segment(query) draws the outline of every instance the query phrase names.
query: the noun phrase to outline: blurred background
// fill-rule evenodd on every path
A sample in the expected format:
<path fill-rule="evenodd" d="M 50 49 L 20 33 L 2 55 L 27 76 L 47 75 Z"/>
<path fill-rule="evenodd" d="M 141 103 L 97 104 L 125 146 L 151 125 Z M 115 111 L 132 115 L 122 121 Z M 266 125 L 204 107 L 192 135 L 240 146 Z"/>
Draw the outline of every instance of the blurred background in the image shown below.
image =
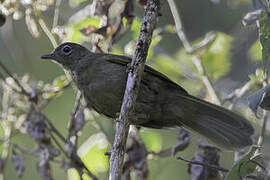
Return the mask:
<path fill-rule="evenodd" d="M 50 31 L 54 27 L 52 36 L 54 36 L 58 44 L 64 41 L 71 41 L 83 44 L 90 49 L 94 48 L 92 44 L 94 38 L 81 30 L 86 27 L 96 26 L 101 20 L 96 21 L 89 8 L 94 2 L 90 0 L 72 0 L 60 1 L 58 23 L 54 25 L 56 5 L 59 1 L 51 0 L 38 1 L 34 0 L 13 0 L 5 1 L 1 0 L 0 12 L 6 16 L 6 22 L 0 29 L 0 60 L 11 72 L 16 74 L 20 77 L 26 74 L 34 81 L 42 81 L 46 84 L 53 82 L 56 78 L 64 74 L 63 70 L 58 66 L 50 61 L 40 60 L 41 55 L 51 52 L 54 48 L 51 42 L 41 26 L 44 22 Z M 184 29 L 189 40 L 194 44 L 200 41 L 209 33 L 215 34 L 215 38 L 206 50 L 202 50 L 199 54 L 207 74 L 213 82 L 219 96 L 225 98 L 236 89 L 244 85 L 261 65 L 260 47 L 258 41 L 258 32 L 255 24 L 244 27 L 241 22 L 246 13 L 254 9 L 253 0 L 182 0 L 175 1 L 181 17 Z M 209 99 L 204 86 L 197 74 L 199 74 L 191 61 L 191 55 L 186 52 L 173 27 L 174 21 L 169 7 L 166 1 L 163 0 L 157 27 L 149 53 L 147 63 L 163 73 L 179 84 L 192 94 L 201 98 Z M 100 179 L 107 179 L 108 171 L 108 158 L 103 155 L 109 149 L 114 137 L 114 125 L 112 121 L 91 111 L 85 110 L 86 124 L 79 134 L 79 154 L 89 169 L 95 173 Z M 70 86 L 51 100 L 43 111 L 48 118 L 62 134 L 66 136 L 71 113 L 74 106 L 76 91 Z M 149 158 L 149 180 L 162 180 L 168 178 L 172 180 L 189 179 L 188 164 L 173 157 L 162 158 L 153 156 Z M 144 11 L 143 2 L 135 1 L 134 6 L 134 17 L 131 29 L 120 38 L 116 40 L 111 49 L 112 53 L 132 55 L 135 46 L 139 31 L 141 19 Z M 157 130 L 142 128 L 140 134 L 148 150 L 156 152 L 174 146 L 177 142 L 177 129 L 167 130 Z M 37 159 L 24 153 L 25 171 L 21 179 L 41 179 L 36 170 Z M 249 118 L 257 128 L 259 123 L 245 105 L 247 104 L 246 98 L 252 91 L 237 101 L 235 109 Z M 35 149 L 34 140 L 25 133 L 18 133 L 12 137 L 11 141 L 29 149 Z M 72 171 L 65 172 L 60 164 L 52 163 L 52 172 L 54 179 L 68 179 L 68 176 L 72 177 Z M 190 146 L 176 155 L 190 159 L 198 149 L 195 135 Z M 220 163 L 222 167 L 230 168 L 234 160 L 234 152 L 221 152 Z M 5 171 L 6 179 L 18 179 L 14 166 L 9 157 Z M 102 134 L 94 119 L 98 120 L 107 133 L 107 138 Z M 7 12 L 9 2 L 13 8 L 13 12 Z M 265 148 L 269 147 L 269 137 L 267 136 Z M 101 48 L 106 49 L 106 41 L 101 44 Z M 111 13 L 117 12 L 117 3 Z M 4 131 L 2 127 L 1 133 L 4 138 Z M 34 7 L 35 3 L 39 7 Z"/>

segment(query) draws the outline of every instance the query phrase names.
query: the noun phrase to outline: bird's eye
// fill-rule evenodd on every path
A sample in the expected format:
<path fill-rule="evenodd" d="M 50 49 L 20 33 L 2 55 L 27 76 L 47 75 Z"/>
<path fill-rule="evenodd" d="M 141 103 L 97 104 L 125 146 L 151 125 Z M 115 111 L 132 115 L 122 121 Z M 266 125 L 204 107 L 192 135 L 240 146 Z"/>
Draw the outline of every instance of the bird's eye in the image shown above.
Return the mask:
<path fill-rule="evenodd" d="M 72 51 L 71 47 L 69 45 L 65 45 L 67 46 L 64 46 L 62 50 L 65 55 L 70 55 Z"/>

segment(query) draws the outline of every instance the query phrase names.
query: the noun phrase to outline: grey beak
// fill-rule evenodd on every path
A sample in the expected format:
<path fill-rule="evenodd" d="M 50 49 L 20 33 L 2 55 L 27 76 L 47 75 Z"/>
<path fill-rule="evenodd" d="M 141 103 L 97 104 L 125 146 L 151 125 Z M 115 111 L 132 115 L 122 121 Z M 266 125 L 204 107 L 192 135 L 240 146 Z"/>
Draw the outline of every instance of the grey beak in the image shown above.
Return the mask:
<path fill-rule="evenodd" d="M 54 54 L 52 53 L 50 54 L 46 54 L 41 56 L 40 58 L 43 59 L 53 59 L 54 58 Z"/>

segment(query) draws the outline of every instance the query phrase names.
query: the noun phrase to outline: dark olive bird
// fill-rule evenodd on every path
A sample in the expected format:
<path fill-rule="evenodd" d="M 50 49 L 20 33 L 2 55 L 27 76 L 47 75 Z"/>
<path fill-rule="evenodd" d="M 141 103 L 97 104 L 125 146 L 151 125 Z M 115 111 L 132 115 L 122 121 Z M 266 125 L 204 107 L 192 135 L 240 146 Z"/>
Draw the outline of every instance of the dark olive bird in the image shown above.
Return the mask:
<path fill-rule="evenodd" d="M 242 117 L 232 112 L 221 107 L 207 102 L 190 95 L 180 86 L 161 73 L 146 65 L 142 79 L 133 115 L 131 117 L 132 124 L 140 126 L 160 129 L 174 127 L 178 126 L 183 127 L 198 133 L 207 138 L 219 146 L 229 150 L 241 148 L 252 144 L 251 136 L 254 130 L 250 123 Z M 75 84 L 85 97 L 91 107 L 99 113 L 111 118 L 117 118 L 120 110 L 125 89 L 127 78 L 127 70 L 132 58 L 117 55 L 101 53 L 92 53 L 84 47 L 78 44 L 72 43 L 63 43 L 50 54 L 41 56 L 42 59 L 52 59 L 66 69 L 71 76 Z"/>

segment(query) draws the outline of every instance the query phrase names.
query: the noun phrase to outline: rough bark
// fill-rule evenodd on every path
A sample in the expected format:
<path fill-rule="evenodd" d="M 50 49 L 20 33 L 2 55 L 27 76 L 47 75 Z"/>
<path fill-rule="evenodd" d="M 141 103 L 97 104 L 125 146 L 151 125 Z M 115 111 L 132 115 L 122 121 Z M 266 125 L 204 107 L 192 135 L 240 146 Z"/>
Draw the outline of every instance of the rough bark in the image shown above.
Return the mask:
<path fill-rule="evenodd" d="M 122 171 L 126 145 L 127 136 L 128 136 L 130 122 L 129 121 L 129 117 L 133 110 L 134 105 L 135 105 L 138 92 L 142 75 L 144 70 L 145 63 L 149 47 L 152 39 L 152 35 L 156 25 L 158 14 L 159 7 L 160 5 L 159 0 L 148 0 L 146 7 L 142 24 L 139 37 L 134 55 L 132 59 L 131 67 L 128 76 L 125 93 L 118 122 L 116 127 L 116 131 L 114 143 L 110 159 L 110 175 L 109 180 L 120 180 L 121 178 Z"/>

